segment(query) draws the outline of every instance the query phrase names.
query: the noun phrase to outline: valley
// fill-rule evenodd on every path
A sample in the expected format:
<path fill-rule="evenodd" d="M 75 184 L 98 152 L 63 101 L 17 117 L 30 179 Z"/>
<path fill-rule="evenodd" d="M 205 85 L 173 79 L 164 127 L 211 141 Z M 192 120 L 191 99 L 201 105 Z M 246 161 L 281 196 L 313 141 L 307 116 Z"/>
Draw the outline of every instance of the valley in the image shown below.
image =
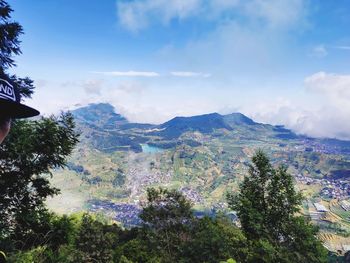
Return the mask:
<path fill-rule="evenodd" d="M 310 217 L 315 224 L 319 225 L 323 236 L 331 250 L 343 250 L 342 246 L 350 245 L 347 238 L 350 234 L 350 211 L 344 208 L 343 201 L 348 202 L 350 194 L 350 142 L 331 139 L 317 139 L 298 135 L 283 127 L 257 123 L 239 113 L 224 115 L 215 113 L 192 117 L 178 117 L 160 125 L 130 123 L 122 116 L 116 113 L 110 104 L 92 104 L 86 107 L 73 111 L 81 135 L 79 144 L 72 155 L 66 169 L 55 170 L 52 183 L 61 190 L 62 194 L 47 201 L 50 208 L 58 212 L 69 213 L 86 210 L 102 214 L 126 226 L 132 226 L 139 223 L 137 215 L 145 198 L 146 188 L 159 186 L 180 190 L 191 200 L 198 215 L 206 214 L 211 215 L 221 212 L 232 215 L 232 211 L 227 210 L 226 193 L 237 191 L 242 178 L 247 175 L 251 157 L 257 149 L 261 149 L 267 153 L 274 166 L 287 165 L 289 171 L 295 178 L 296 186 L 306 197 L 302 211 L 305 216 Z M 323 203 L 328 211 L 317 211 L 315 203 Z"/>

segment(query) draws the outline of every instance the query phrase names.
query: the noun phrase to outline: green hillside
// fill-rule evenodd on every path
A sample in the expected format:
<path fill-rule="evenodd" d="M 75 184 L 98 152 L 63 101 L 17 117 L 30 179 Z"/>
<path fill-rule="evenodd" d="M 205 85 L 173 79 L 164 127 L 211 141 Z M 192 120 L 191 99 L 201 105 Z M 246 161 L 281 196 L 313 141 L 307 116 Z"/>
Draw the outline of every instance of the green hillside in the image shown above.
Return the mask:
<path fill-rule="evenodd" d="M 85 210 L 102 212 L 125 224 L 133 224 L 137 221 L 136 217 L 139 205 L 145 198 L 145 192 L 148 187 L 161 186 L 182 191 L 193 202 L 197 211 L 211 214 L 220 211 L 227 211 L 226 195 L 229 190 L 237 189 L 243 177 L 247 172 L 250 159 L 257 149 L 262 149 L 267 153 L 274 165 L 288 165 L 288 170 L 295 177 L 297 185 L 309 199 L 304 209 L 305 214 L 310 214 L 310 209 L 307 204 L 313 204 L 318 200 L 347 199 L 350 191 L 350 176 L 349 143 L 344 141 L 316 139 L 298 135 L 283 127 L 257 123 L 239 113 L 227 115 L 213 114 L 191 117 L 178 117 L 160 125 L 130 123 L 124 117 L 115 113 L 113 107 L 107 104 L 93 104 L 74 111 L 79 131 L 81 141 L 71 157 L 66 169 L 54 171 L 53 183 L 62 190 L 62 194 L 48 202 L 55 211 L 66 212 Z M 349 214 L 345 211 L 334 212 L 344 219 L 337 228 L 325 227 L 333 223 L 320 219 L 314 220 L 326 231 L 337 234 L 350 235 L 350 229 L 347 222 Z M 121 207 L 117 208 L 110 204 L 131 205 L 127 213 Z M 72 201 L 63 208 L 61 204 L 65 199 L 68 195 Z M 128 218 L 128 213 L 133 213 L 135 218 Z"/>

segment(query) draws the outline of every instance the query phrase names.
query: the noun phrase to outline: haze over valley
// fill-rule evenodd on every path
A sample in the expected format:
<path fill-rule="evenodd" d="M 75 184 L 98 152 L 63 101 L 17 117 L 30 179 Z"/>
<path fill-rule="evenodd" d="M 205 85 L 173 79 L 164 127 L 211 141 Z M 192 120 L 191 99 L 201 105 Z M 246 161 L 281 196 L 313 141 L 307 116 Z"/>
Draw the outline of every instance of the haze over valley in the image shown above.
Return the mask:
<path fill-rule="evenodd" d="M 350 256 L 350 8 L 348 0 L 327 1 L 321 0 L 63 0 L 38 1 L 0 0 L 0 82 L 0 166 L 0 262 L 6 256 L 10 262 L 120 262 L 127 263 L 218 262 L 225 263 L 286 262 L 349 262 Z M 14 106 L 27 109 L 26 104 L 39 116 L 27 119 L 31 114 L 19 115 Z"/>
<path fill-rule="evenodd" d="M 179 190 L 194 203 L 197 213 L 213 215 L 219 212 L 230 213 L 226 201 L 226 194 L 231 191 L 238 191 L 238 187 L 248 170 L 251 158 L 258 148 L 264 150 L 268 155 L 275 166 L 282 164 L 287 166 L 297 185 L 307 198 L 303 212 L 307 215 L 313 214 L 316 209 L 314 204 L 323 203 L 332 214 L 342 231 L 348 232 L 350 211 L 342 209 L 341 201 L 327 204 L 328 200 L 347 200 L 350 195 L 350 142 L 333 139 L 320 139 L 299 135 L 281 126 L 258 123 L 240 113 L 221 115 L 217 113 L 188 117 L 176 117 L 160 125 L 130 122 L 109 104 L 99 103 L 76 109 L 72 112 L 75 118 L 80 135 L 80 142 L 68 162 L 67 169 L 54 171 L 53 182 L 63 193 L 48 202 L 49 207 L 61 213 L 71 213 L 83 210 L 102 213 L 128 226 L 139 223 L 138 214 L 145 199 L 146 188 L 160 186 Z M 336 235 L 340 230 L 329 232 L 329 222 L 322 219 L 324 215 L 320 213 L 314 220 L 326 234 Z M 329 247 L 333 250 L 342 249 L 341 242 L 330 243 Z"/>

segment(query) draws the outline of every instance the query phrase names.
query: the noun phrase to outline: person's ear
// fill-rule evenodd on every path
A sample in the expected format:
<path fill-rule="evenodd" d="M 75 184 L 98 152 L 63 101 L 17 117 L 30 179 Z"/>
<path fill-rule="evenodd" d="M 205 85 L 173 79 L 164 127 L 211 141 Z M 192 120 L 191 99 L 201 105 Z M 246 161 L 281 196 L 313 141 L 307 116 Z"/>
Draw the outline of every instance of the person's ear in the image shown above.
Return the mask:
<path fill-rule="evenodd" d="M 11 124 L 11 119 L 8 118 L 8 119 L 1 120 L 0 123 L 0 143 L 2 143 L 4 139 L 5 139 L 8 134 L 10 130 Z"/>

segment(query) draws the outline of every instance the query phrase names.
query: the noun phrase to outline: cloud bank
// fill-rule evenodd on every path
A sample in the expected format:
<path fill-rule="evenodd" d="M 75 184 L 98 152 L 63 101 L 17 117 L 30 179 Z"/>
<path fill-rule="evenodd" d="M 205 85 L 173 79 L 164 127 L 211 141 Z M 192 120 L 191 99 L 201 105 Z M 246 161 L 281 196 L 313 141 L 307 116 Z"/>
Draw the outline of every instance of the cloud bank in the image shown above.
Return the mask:
<path fill-rule="evenodd" d="M 196 14 L 201 4 L 201 0 L 187 0 L 183 1 L 179 0 L 170 1 L 164 0 L 145 0 L 141 1 L 137 0 L 138 1 L 117 1 L 117 11 L 119 19 L 120 24 L 126 28 L 131 31 L 138 31 L 147 27 L 151 25 L 151 19 L 157 19 L 159 23 L 165 24 L 169 23 L 173 18 L 182 19 L 186 18 L 192 15 Z"/>
<path fill-rule="evenodd" d="M 179 77 L 202 77 L 207 78 L 211 76 L 211 74 L 207 73 L 197 72 L 181 71 L 174 71 L 170 73 L 172 76 Z"/>
<path fill-rule="evenodd" d="M 127 77 L 156 77 L 160 76 L 160 74 L 156 72 L 148 71 L 119 71 L 101 72 L 96 71 L 92 73 L 95 73 L 100 74 L 108 76 Z"/>
<path fill-rule="evenodd" d="M 274 124 L 282 124 L 300 134 L 304 134 L 314 137 L 326 137 L 350 140 L 350 124 L 349 120 L 350 112 L 350 75 L 345 75 L 322 72 L 318 72 L 304 78 L 304 98 L 297 96 L 293 98 L 279 97 L 252 97 L 240 105 L 231 103 L 231 93 L 222 94 L 212 90 L 210 94 L 197 93 L 195 97 L 184 94 L 175 89 L 171 91 L 167 90 L 160 92 L 141 82 L 135 80 L 116 82 L 89 79 L 84 81 L 60 83 L 61 88 L 71 91 L 71 95 L 68 99 L 62 92 L 59 96 L 50 92 L 44 87 L 52 84 L 45 81 L 45 85 L 38 85 L 38 91 L 33 101 L 32 99 L 27 103 L 40 109 L 45 109 L 46 113 L 57 113 L 63 109 L 67 110 L 66 105 L 85 105 L 89 103 L 108 102 L 115 106 L 117 112 L 122 114 L 131 121 L 145 123 L 161 123 L 177 116 L 188 116 L 216 112 L 226 114 L 239 111 L 259 122 Z M 79 96 L 79 91 L 71 87 L 79 87 L 85 91 L 85 97 Z"/>
<path fill-rule="evenodd" d="M 335 45 L 322 39 L 317 39 L 317 43 L 312 42 L 300 43 L 300 37 L 309 26 L 308 8 L 309 0 L 117 0 L 116 4 L 118 21 L 123 30 L 117 32 L 126 35 L 131 32 L 130 40 L 138 40 L 149 33 L 153 36 L 163 32 L 160 27 L 185 31 L 185 35 L 170 32 L 169 36 L 152 39 L 152 45 L 156 42 L 158 50 L 148 51 L 146 55 L 140 57 L 138 63 L 142 65 L 141 69 L 152 69 L 144 71 L 133 70 L 125 71 L 106 71 L 92 72 L 105 79 L 103 83 L 93 80 L 81 81 L 77 83 L 66 82 L 65 89 L 69 95 L 72 89 L 68 86 L 76 86 L 81 89 L 86 97 L 79 100 L 78 92 L 67 99 L 59 96 L 52 99 L 59 106 L 70 104 L 93 102 L 109 102 L 115 106 L 117 111 L 132 121 L 156 123 L 160 123 L 178 115 L 187 116 L 212 112 L 228 113 L 232 111 L 240 111 L 258 121 L 274 124 L 283 124 L 299 133 L 320 137 L 333 137 L 350 140 L 350 102 L 350 75 L 333 74 L 326 65 L 335 50 L 344 54 L 350 49 L 347 43 L 339 40 L 334 42 L 342 45 Z M 195 26 L 206 28 L 199 33 L 187 32 L 185 27 Z M 306 77 L 311 71 L 316 73 Z M 327 72 L 317 72 L 321 69 Z"/>
<path fill-rule="evenodd" d="M 274 100 L 256 102 L 254 109 L 243 107 L 242 110 L 255 119 L 266 123 L 277 124 L 284 124 L 288 127 L 299 133 L 315 137 L 326 137 L 350 140 L 350 124 L 349 120 L 350 112 L 350 75 L 344 75 L 321 72 L 319 72 L 305 78 L 305 91 L 309 93 L 309 100 L 301 103 L 296 99 L 279 98 Z M 317 101 L 317 106 L 311 106 L 312 100 Z"/>
<path fill-rule="evenodd" d="M 267 24 L 270 27 L 278 28 L 281 27 L 288 27 L 302 19 L 305 5 L 305 0 L 175 0 L 171 1 L 165 0 L 141 0 L 127 1 L 117 1 L 117 12 L 119 23 L 125 28 L 133 32 L 137 32 L 155 24 L 167 25 L 173 20 L 179 21 L 192 18 L 203 20 L 211 20 L 223 17 L 224 19 L 231 18 L 238 14 L 244 17 L 258 22 Z"/>
<path fill-rule="evenodd" d="M 103 87 L 104 81 L 100 79 L 90 79 L 81 83 L 81 85 L 84 89 L 87 94 L 91 94 L 100 95 Z"/>

